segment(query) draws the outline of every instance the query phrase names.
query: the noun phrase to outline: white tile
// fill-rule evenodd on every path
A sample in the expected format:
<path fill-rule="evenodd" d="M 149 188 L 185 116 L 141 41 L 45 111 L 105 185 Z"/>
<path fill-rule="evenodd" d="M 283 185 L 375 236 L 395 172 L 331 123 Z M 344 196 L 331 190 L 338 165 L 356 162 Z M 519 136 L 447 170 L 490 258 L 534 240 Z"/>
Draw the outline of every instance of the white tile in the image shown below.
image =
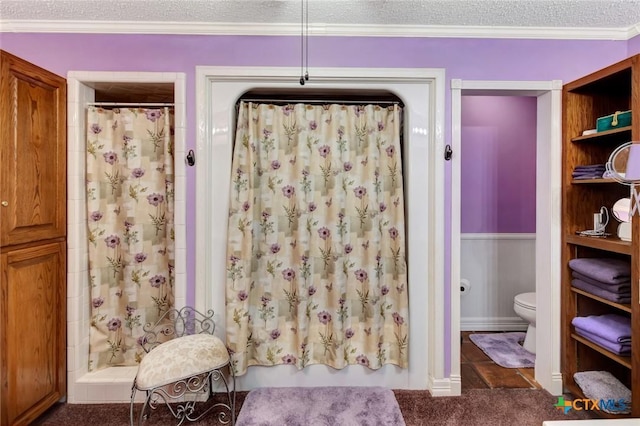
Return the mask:
<path fill-rule="evenodd" d="M 100 72 L 93 71 L 95 72 L 90 72 L 82 78 L 80 80 L 99 82 L 108 82 L 117 81 L 116 77 L 113 72 L 108 72 L 104 71 Z"/>
<path fill-rule="evenodd" d="M 181 248 L 176 248 L 176 271 L 185 271 L 186 269 L 186 250 Z"/>
<path fill-rule="evenodd" d="M 70 180 L 71 178 L 76 179 L 84 180 L 81 174 L 82 169 L 78 163 L 77 159 L 79 155 L 77 149 L 74 151 L 74 147 L 70 146 L 67 153 L 67 176 Z"/>
<path fill-rule="evenodd" d="M 76 362 L 76 352 L 75 347 L 71 346 L 70 348 L 68 345 L 67 350 L 67 370 L 70 371 L 74 371 L 77 369 Z"/>
<path fill-rule="evenodd" d="M 76 397 L 76 403 L 84 403 L 88 402 L 87 389 L 87 385 L 85 384 L 76 384 L 75 387 L 76 393 L 75 391 Z"/>
<path fill-rule="evenodd" d="M 70 165 L 78 166 L 74 169 L 71 169 L 74 171 L 73 175 L 75 176 L 79 175 L 81 170 L 80 165 L 81 162 L 84 162 L 84 156 L 82 152 L 76 149 L 77 150 L 68 151 L 68 153 L 67 158 Z"/>
<path fill-rule="evenodd" d="M 68 304 L 70 304 L 73 297 L 73 301 L 80 300 L 82 292 L 79 283 L 79 281 L 76 276 L 77 272 L 71 272 L 67 271 L 67 292 Z"/>
<path fill-rule="evenodd" d="M 67 321 L 78 321 L 80 318 L 80 310 L 81 308 L 79 304 L 79 298 L 75 297 L 67 298 L 68 307 L 67 308 Z"/>
<path fill-rule="evenodd" d="M 186 126 L 186 116 L 184 108 L 175 108 L 174 125 L 176 129 L 179 128 L 185 128 Z"/>
<path fill-rule="evenodd" d="M 79 369 L 82 368 L 82 369 L 87 368 L 88 370 L 88 366 L 89 356 L 88 349 L 89 348 L 82 345 L 77 347 L 77 356 L 79 357 L 77 361 L 77 365 Z"/>
<path fill-rule="evenodd" d="M 86 185 L 79 179 L 67 179 L 67 198 L 74 200 L 84 200 L 86 191 Z"/>
<path fill-rule="evenodd" d="M 80 272 L 79 265 L 81 260 L 80 257 L 81 254 L 79 249 L 73 248 L 68 248 L 67 253 L 67 266 L 69 271 L 74 272 Z"/>
<path fill-rule="evenodd" d="M 67 224 L 75 224 L 86 223 L 87 217 L 87 213 L 84 205 L 77 200 L 67 200 Z"/>
<path fill-rule="evenodd" d="M 78 85 L 79 87 L 78 81 L 74 78 L 69 79 L 68 77 L 67 82 L 67 98 L 69 103 L 77 98 L 78 90 Z"/>
<path fill-rule="evenodd" d="M 175 242 L 176 248 L 186 248 L 186 225 L 182 224 L 176 224 L 175 227 Z"/>
<path fill-rule="evenodd" d="M 186 223 L 186 218 L 185 209 L 181 207 L 183 203 L 179 203 L 180 205 L 181 206 L 176 205 L 174 212 L 174 223 L 177 225 L 185 225 Z"/>
<path fill-rule="evenodd" d="M 66 116 L 67 118 L 67 126 L 70 127 L 75 127 L 77 124 L 78 120 L 77 107 L 77 103 L 72 101 L 68 101 L 67 104 Z"/>
<path fill-rule="evenodd" d="M 175 188 L 179 187 L 186 188 L 186 176 L 177 176 L 176 174 L 175 179 Z M 185 196 L 184 191 L 179 191 L 183 194 L 176 193 L 176 197 L 175 199 L 176 203 L 180 201 L 184 202 L 185 198 L 183 197 Z"/>
<path fill-rule="evenodd" d="M 176 297 L 175 300 L 175 306 L 177 309 L 181 309 L 182 307 L 186 306 L 186 301 L 184 298 L 180 297 Z"/>
<path fill-rule="evenodd" d="M 174 294 L 177 301 L 179 298 L 183 300 L 182 307 L 184 304 L 184 300 L 186 297 L 186 273 L 177 273 L 175 276 L 175 280 L 176 285 Z"/>

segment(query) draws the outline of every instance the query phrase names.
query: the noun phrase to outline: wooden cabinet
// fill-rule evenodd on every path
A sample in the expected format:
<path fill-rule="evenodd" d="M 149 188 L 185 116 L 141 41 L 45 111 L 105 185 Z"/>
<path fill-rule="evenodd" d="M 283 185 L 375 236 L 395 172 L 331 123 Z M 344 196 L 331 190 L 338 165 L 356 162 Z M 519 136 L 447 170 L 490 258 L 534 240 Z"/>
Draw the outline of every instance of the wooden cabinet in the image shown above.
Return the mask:
<path fill-rule="evenodd" d="M 28 424 L 66 395 L 66 90 L 66 81 L 61 77 L 0 50 L 0 168 L 0 361 L 0 425 Z"/>
<path fill-rule="evenodd" d="M 0 330 L 3 360 L 2 376 L 3 386 L 3 424 L 27 423 L 62 398 L 66 392 L 65 343 L 66 328 L 65 307 L 66 300 L 64 288 L 66 251 L 65 243 L 61 242 L 8 251 L 1 255 L 3 277 L 2 296 L 2 311 L 4 316 Z"/>
<path fill-rule="evenodd" d="M 5 246 L 66 236 L 66 83 L 64 79 L 7 53 L 1 52 L 2 69 L 0 129 L 1 145 L 1 225 L 0 245 Z"/>
<path fill-rule="evenodd" d="M 561 258 L 562 282 L 562 370 L 565 387 L 578 399 L 584 396 L 572 377 L 578 371 L 605 370 L 613 374 L 632 391 L 632 417 L 640 417 L 640 293 L 639 289 L 640 271 L 640 218 L 637 213 L 632 220 L 632 242 L 623 241 L 616 237 L 618 223 L 611 217 L 606 228 L 607 237 L 580 236 L 576 232 L 593 229 L 593 216 L 603 206 L 610 210 L 617 199 L 629 197 L 630 188 L 611 179 L 604 178 L 575 180 L 571 175 L 576 165 L 605 164 L 613 151 L 623 143 L 640 140 L 640 55 L 636 55 L 563 86 L 563 95 L 562 252 Z M 578 257 L 610 257 L 623 259 L 631 264 L 631 304 L 615 303 L 571 286 L 572 275 L 568 264 L 570 260 Z M 606 313 L 615 313 L 632 318 L 632 356 L 620 356 L 576 334 L 571 322 L 575 316 L 599 315 Z M 597 118 L 621 111 L 632 110 L 632 125 L 585 136 L 581 136 L 584 130 L 595 129 Z"/>

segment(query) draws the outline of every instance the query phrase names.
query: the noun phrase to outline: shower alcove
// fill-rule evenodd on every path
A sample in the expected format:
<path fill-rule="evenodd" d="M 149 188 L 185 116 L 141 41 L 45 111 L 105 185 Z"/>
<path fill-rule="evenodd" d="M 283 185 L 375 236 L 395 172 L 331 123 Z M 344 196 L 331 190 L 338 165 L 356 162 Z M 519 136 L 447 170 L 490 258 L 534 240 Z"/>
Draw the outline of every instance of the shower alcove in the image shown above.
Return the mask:
<path fill-rule="evenodd" d="M 72 71 L 67 74 L 68 154 L 67 185 L 68 189 L 68 211 L 67 344 L 67 403 L 105 403 L 130 402 L 131 386 L 138 367 L 113 367 L 88 373 L 89 332 L 90 324 L 90 293 L 88 275 L 87 221 L 85 188 L 86 122 L 86 108 L 88 103 L 97 102 L 115 104 L 174 104 L 175 118 L 174 152 L 175 158 L 175 307 L 180 308 L 186 305 L 186 203 L 185 130 L 185 77 L 183 73 L 128 72 L 84 72 Z"/>
<path fill-rule="evenodd" d="M 392 93 L 404 103 L 403 158 L 407 229 L 407 254 L 409 297 L 409 368 L 402 370 L 390 364 L 374 371 L 351 365 L 338 371 L 323 365 L 312 365 L 300 370 L 284 365 L 267 367 L 253 366 L 236 381 L 239 391 L 264 386 L 347 386 L 356 383 L 361 386 L 383 386 L 402 389 L 429 389 L 433 395 L 459 395 L 459 383 L 445 376 L 446 342 L 444 264 L 444 99 L 444 71 L 436 69 L 315 68 L 308 82 L 301 89 L 299 68 L 240 67 L 196 67 L 197 144 L 199 164 L 207 167 L 196 167 L 196 262 L 195 307 L 200 310 L 213 309 L 216 313 L 225 312 L 225 300 L 227 224 L 236 102 L 246 94 L 267 94 L 272 98 L 282 96 L 304 100 L 307 95 L 322 92 L 338 96 L 338 100 L 358 94 L 366 98 L 373 94 Z M 221 316 L 216 322 L 222 330 L 225 326 L 225 319 Z"/>

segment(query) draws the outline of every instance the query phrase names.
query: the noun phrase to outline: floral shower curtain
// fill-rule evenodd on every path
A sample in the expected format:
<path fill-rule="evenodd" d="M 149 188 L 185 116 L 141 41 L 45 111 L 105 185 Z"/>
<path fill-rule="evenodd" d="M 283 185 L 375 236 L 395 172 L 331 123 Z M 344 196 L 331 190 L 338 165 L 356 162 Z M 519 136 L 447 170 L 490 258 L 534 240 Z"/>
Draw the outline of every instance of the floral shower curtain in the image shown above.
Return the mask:
<path fill-rule="evenodd" d="M 173 121 L 173 110 L 133 108 L 109 109 L 90 107 L 88 111 L 86 165 L 87 169 L 86 188 L 88 220 L 89 271 L 91 299 L 91 315 L 89 371 L 115 365 L 137 365 L 144 352 L 138 342 L 144 324 L 153 322 L 174 304 L 174 260 Z"/>
<path fill-rule="evenodd" d="M 408 367 L 408 306 L 402 166 L 400 151 L 401 111 L 400 106 L 356 105 L 275 105 L 240 102 L 233 160 L 228 239 L 227 277 L 227 344 L 232 354 L 234 371 L 241 376 L 250 365 L 292 364 L 300 369 L 312 364 L 325 364 L 338 369 L 356 363 L 375 370 L 388 363 Z"/>

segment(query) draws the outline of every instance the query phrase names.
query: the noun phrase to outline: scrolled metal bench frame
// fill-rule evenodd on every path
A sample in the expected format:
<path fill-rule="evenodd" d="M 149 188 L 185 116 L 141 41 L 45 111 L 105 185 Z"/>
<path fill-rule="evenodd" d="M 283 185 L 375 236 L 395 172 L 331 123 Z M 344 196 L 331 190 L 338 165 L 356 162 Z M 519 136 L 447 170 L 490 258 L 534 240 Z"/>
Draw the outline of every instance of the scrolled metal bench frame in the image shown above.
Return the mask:
<path fill-rule="evenodd" d="M 161 405 L 166 405 L 172 415 L 177 421 L 177 425 L 181 425 L 185 420 L 192 422 L 200 420 L 206 415 L 218 409 L 217 419 L 222 424 L 235 424 L 235 407 L 236 399 L 235 376 L 229 361 L 213 370 L 178 380 L 146 390 L 146 398 L 138 418 L 138 424 L 149 418 L 152 411 L 156 409 Z M 215 329 L 214 314 L 213 310 L 208 310 L 205 315 L 190 307 L 184 307 L 180 310 L 171 309 L 166 312 L 154 323 L 148 323 L 142 328 L 145 332 L 141 340 L 141 345 L 147 354 L 166 341 L 184 336 L 195 334 L 214 334 Z M 212 403 L 214 384 L 223 385 L 226 393 L 226 402 Z M 138 390 L 137 377 L 133 381 L 130 408 L 130 420 L 131 426 L 135 425 L 135 395 Z M 197 397 L 202 393 L 206 393 L 208 401 L 198 401 Z M 197 410 L 198 403 L 210 405 L 201 411 Z M 196 399 L 188 400 L 183 400 L 187 394 L 193 394 Z M 223 372 L 224 368 L 228 369 L 228 373 Z"/>

